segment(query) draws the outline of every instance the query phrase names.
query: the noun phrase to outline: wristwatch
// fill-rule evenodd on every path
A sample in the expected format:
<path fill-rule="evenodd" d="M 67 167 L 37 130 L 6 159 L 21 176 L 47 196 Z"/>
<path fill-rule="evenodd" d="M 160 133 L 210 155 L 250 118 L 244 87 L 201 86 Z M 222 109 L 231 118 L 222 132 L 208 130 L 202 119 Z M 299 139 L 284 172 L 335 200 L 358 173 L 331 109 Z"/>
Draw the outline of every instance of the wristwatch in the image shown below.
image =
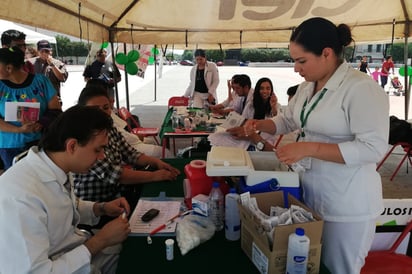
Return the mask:
<path fill-rule="evenodd" d="M 265 146 L 266 141 L 264 140 L 257 142 L 256 147 L 257 150 L 259 151 L 263 151 L 263 150 Z"/>

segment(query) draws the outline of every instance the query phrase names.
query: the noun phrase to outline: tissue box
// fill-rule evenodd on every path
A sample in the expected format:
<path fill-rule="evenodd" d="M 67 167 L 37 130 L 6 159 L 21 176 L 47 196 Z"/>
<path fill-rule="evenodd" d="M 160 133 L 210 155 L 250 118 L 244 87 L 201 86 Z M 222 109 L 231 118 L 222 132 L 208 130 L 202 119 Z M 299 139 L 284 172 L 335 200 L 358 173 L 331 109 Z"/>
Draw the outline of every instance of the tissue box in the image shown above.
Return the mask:
<path fill-rule="evenodd" d="M 208 196 L 203 194 L 199 194 L 192 198 L 192 208 L 194 212 L 195 213 L 204 216 L 208 217 Z"/>
<path fill-rule="evenodd" d="M 254 194 L 250 197 L 256 197 L 260 210 L 268 215 L 271 206 L 278 206 L 285 207 L 285 202 L 297 205 L 313 213 L 316 221 L 299 224 L 277 226 L 273 233 L 273 243 L 270 244 L 265 233 L 261 234 L 261 226 L 249 209 L 239 204 L 240 215 L 241 219 L 241 248 L 260 271 L 261 273 L 276 274 L 280 273 L 284 274 L 286 270 L 286 266 L 288 243 L 288 238 L 291 233 L 294 233 L 297 227 L 301 227 L 305 229 L 305 233 L 310 239 L 310 247 L 307 274 L 312 274 L 319 273 L 320 267 L 321 245 L 321 239 L 323 227 L 323 222 L 319 216 L 291 195 L 287 195 L 289 200 L 285 201 L 282 191 L 272 192 Z"/>

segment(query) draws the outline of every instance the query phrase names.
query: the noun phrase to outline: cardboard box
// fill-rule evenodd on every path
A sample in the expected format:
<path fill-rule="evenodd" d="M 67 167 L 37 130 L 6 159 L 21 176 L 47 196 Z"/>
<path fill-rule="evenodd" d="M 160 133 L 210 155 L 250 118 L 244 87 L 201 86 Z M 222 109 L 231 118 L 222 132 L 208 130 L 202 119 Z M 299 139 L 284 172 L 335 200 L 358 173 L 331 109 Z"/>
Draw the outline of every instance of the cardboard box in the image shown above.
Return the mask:
<path fill-rule="evenodd" d="M 301 227 L 305 229 L 305 233 L 310 239 L 310 249 L 308 263 L 308 274 L 319 273 L 320 267 L 321 245 L 321 239 L 323 227 L 323 222 L 320 217 L 302 203 L 295 199 L 292 195 L 288 195 L 288 205 L 297 205 L 311 212 L 316 220 L 312 222 L 281 226 L 276 227 L 273 237 L 273 244 L 270 245 L 266 235 L 261 233 L 260 224 L 248 209 L 239 204 L 241 223 L 241 248 L 252 261 L 261 273 L 274 274 L 280 273 L 284 274 L 286 269 L 287 252 L 288 246 L 288 238 L 291 233 L 294 233 L 297 227 Z M 264 213 L 268 214 L 271 206 L 285 206 L 284 196 L 282 191 L 277 191 L 250 195 L 256 197 L 259 207 Z"/>

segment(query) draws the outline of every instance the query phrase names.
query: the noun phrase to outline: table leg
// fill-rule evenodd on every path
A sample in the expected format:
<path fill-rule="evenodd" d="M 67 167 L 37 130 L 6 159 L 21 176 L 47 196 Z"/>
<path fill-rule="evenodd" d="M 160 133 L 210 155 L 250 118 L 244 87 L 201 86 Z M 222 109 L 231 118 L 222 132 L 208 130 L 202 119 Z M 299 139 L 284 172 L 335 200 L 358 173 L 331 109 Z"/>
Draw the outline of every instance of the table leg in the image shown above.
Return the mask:
<path fill-rule="evenodd" d="M 166 144 L 166 137 L 163 137 L 162 140 L 162 158 L 165 158 L 165 154 Z"/>

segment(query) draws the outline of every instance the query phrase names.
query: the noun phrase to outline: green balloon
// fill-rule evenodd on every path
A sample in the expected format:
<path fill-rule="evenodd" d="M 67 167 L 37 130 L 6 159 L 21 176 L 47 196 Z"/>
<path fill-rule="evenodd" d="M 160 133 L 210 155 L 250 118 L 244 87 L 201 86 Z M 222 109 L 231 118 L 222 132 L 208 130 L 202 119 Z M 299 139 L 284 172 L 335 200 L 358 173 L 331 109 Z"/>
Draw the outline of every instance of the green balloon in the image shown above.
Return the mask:
<path fill-rule="evenodd" d="M 151 51 L 152 54 L 159 55 L 159 51 L 158 48 L 152 48 Z"/>
<path fill-rule="evenodd" d="M 148 62 L 150 65 L 154 64 L 154 57 L 153 56 L 149 56 Z"/>
<path fill-rule="evenodd" d="M 402 76 L 405 76 L 405 68 L 403 65 L 399 70 L 399 74 Z M 407 67 L 408 71 L 407 69 L 408 76 L 412 76 L 412 67 L 410 66 Z"/>
<path fill-rule="evenodd" d="M 137 67 L 136 63 L 132 62 L 128 62 L 130 63 L 127 63 L 125 67 L 126 67 L 126 72 L 130 74 L 131 75 L 136 75 L 138 71 L 138 67 Z"/>
<path fill-rule="evenodd" d="M 129 62 L 134 62 L 138 60 L 140 56 L 139 52 L 135 50 L 132 50 L 127 54 Z"/>
<path fill-rule="evenodd" d="M 106 41 L 102 43 L 101 46 L 102 50 L 104 48 L 107 48 L 109 43 L 109 42 Z"/>
<path fill-rule="evenodd" d="M 127 64 L 128 62 L 128 56 L 127 56 L 123 53 L 119 53 L 115 56 L 117 57 L 115 58 L 117 63 L 123 65 Z"/>

